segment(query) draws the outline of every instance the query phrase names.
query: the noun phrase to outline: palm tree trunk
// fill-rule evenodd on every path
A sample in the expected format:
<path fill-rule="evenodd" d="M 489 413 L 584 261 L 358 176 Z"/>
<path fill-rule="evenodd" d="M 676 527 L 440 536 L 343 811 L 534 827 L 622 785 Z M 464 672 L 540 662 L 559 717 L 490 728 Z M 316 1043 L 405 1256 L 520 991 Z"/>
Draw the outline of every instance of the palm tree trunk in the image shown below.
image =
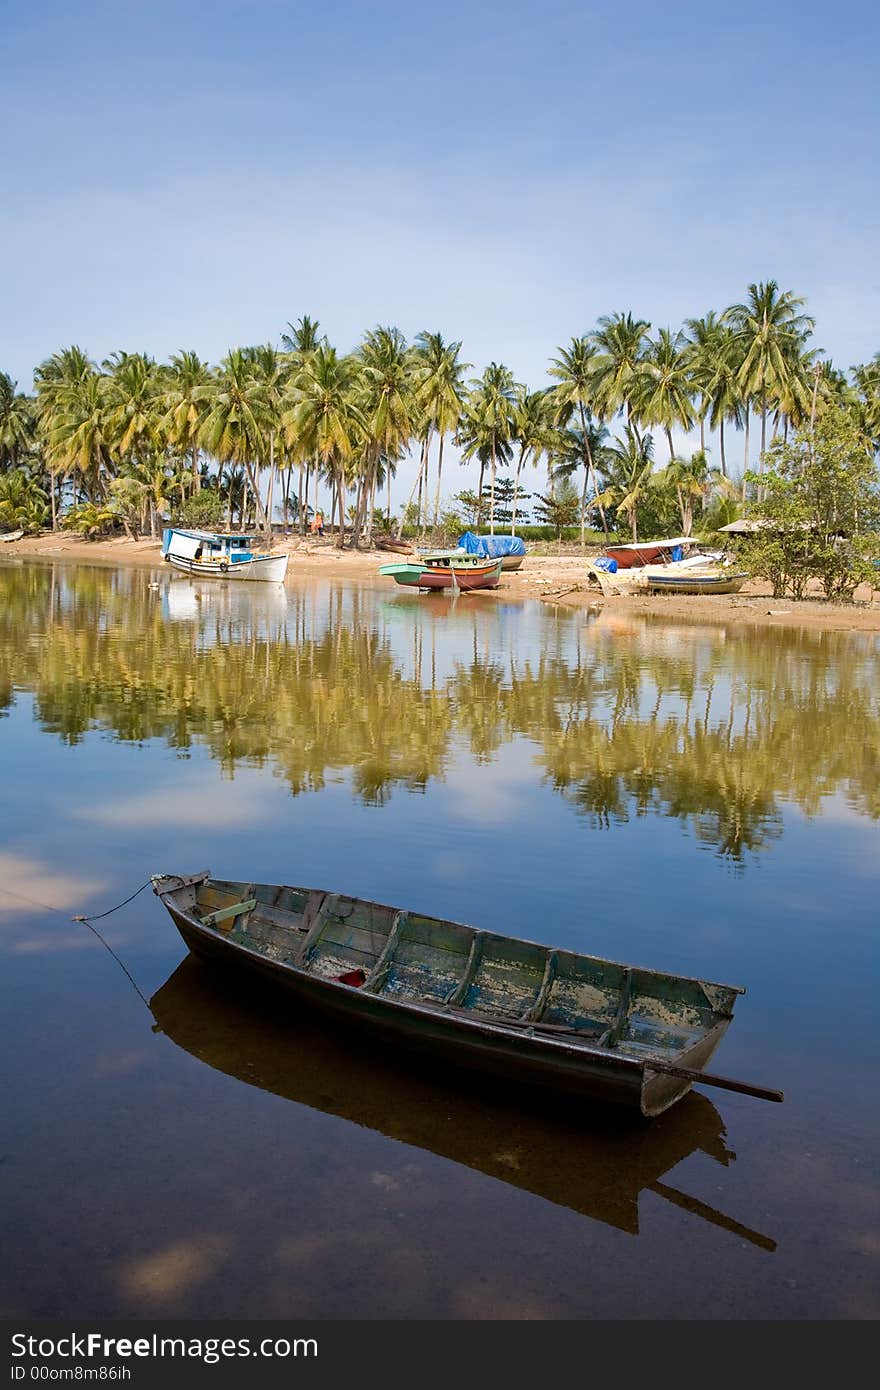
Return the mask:
<path fill-rule="evenodd" d="M 52 531 L 55 532 L 57 528 L 56 499 L 55 490 L 55 475 L 50 471 L 49 474 L 49 486 L 51 505 L 51 511 Z"/>
<path fill-rule="evenodd" d="M 583 402 L 579 402 L 579 408 L 582 432 L 585 445 L 588 475 L 592 481 L 594 496 L 599 496 L 599 491 L 589 436 L 587 429 L 585 413 Z M 608 539 L 608 526 L 603 504 L 598 504 L 604 536 L 606 543 Z M 584 545 L 584 535 L 582 527 L 582 535 L 581 544 Z"/>
<path fill-rule="evenodd" d="M 345 481 L 344 472 L 340 470 L 339 479 L 339 536 L 337 544 L 339 549 L 344 548 L 345 530 L 345 514 L 344 510 L 345 502 Z"/>
<path fill-rule="evenodd" d="M 422 454 L 418 472 L 405 506 L 399 519 L 396 534 L 397 540 L 401 538 L 406 516 L 412 504 L 417 488 L 421 489 L 421 484 L 427 464 L 427 439 L 422 444 Z M 389 470 L 389 492 L 390 490 L 390 468 Z M 390 519 L 390 504 L 389 506 L 389 521 Z"/>
<path fill-rule="evenodd" d="M 670 426 L 666 426 L 664 427 L 670 454 L 670 463 L 674 462 L 674 449 Z"/>
<path fill-rule="evenodd" d="M 198 463 L 199 455 L 198 445 L 194 445 L 192 452 L 192 473 L 193 495 L 199 491 L 201 487 L 201 482 Z"/>
<path fill-rule="evenodd" d="M 720 421 L 720 429 L 719 427 L 720 439 L 721 470 L 723 476 L 727 478 L 724 430 L 724 418 L 722 413 Z"/>
<path fill-rule="evenodd" d="M 266 531 L 267 547 L 271 551 L 273 535 L 272 527 L 273 499 L 275 472 L 274 447 L 274 430 L 270 430 L 270 471 L 266 512 Z"/>
<path fill-rule="evenodd" d="M 744 472 L 742 490 L 742 497 L 745 502 L 747 488 L 746 477 L 749 467 L 749 434 L 750 412 L 747 406 L 745 417 L 745 435 L 744 458 Z"/>
<path fill-rule="evenodd" d="M 439 524 L 439 515 L 441 491 L 441 481 L 443 452 L 444 434 L 440 431 L 437 476 L 437 483 L 435 496 L 434 517 L 434 528 L 436 529 Z"/>
<path fill-rule="evenodd" d="M 496 480 L 496 468 L 497 464 L 495 443 L 493 438 L 491 465 L 490 494 L 490 535 L 494 535 L 495 484 Z"/>
<path fill-rule="evenodd" d="M 522 446 L 520 452 L 515 475 L 511 527 L 511 537 L 515 535 L 519 481 L 525 450 Z"/>

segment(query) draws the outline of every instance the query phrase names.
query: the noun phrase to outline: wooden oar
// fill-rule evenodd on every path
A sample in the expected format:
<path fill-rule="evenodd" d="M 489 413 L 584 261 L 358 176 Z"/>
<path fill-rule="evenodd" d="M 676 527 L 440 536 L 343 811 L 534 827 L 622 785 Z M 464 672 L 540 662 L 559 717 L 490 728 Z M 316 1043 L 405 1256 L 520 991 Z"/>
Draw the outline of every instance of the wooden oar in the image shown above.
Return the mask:
<path fill-rule="evenodd" d="M 644 1069 L 670 1075 L 704 1085 L 712 1086 L 780 1104 L 784 1099 L 783 1092 L 654 1059 L 646 1059 L 643 1064 Z M 586 1041 L 601 1041 L 608 1029 L 599 1034 L 559 1024 L 550 1024 L 481 1013 L 473 1009 L 460 1009 L 446 1005 L 447 1010 L 501 1026 L 518 1028 L 557 1035 L 580 1037 Z"/>
<path fill-rule="evenodd" d="M 749 1241 L 759 1247 L 773 1253 L 777 1247 L 776 1241 L 769 1237 L 748 1227 L 718 1211 L 699 1199 L 684 1193 L 658 1180 L 647 1185 L 647 1190 L 669 1201 L 681 1209 L 697 1216 L 718 1227 Z"/>
<path fill-rule="evenodd" d="M 699 1084 L 713 1086 L 772 1102 L 781 1103 L 784 1099 L 783 1091 L 756 1086 L 752 1084 L 652 1059 L 644 1062 L 644 1069 L 685 1079 Z"/>

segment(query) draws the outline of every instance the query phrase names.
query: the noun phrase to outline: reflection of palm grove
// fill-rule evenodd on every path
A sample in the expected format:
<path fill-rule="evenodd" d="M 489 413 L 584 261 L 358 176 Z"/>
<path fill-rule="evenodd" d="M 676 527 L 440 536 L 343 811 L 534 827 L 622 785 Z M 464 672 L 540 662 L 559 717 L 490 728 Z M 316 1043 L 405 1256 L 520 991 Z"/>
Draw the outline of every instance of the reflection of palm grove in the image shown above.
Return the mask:
<path fill-rule="evenodd" d="M 745 302 L 651 335 L 651 325 L 627 312 L 603 317 L 593 331 L 556 350 L 545 387 L 531 391 L 498 362 L 469 380 L 459 344 L 425 331 L 409 346 L 396 328 L 375 328 L 352 353 L 339 354 L 306 316 L 282 338 L 282 347 L 235 348 L 215 367 L 184 350 L 162 364 L 141 353 L 116 352 L 98 367 L 79 346 L 63 349 L 37 367 L 33 397 L 19 393 L 9 377 L 0 373 L 0 530 L 69 526 L 91 536 L 111 529 L 156 535 L 161 517 L 170 516 L 189 524 L 268 527 L 276 516 L 304 530 L 322 484 L 342 545 L 345 520 L 355 545 L 392 526 L 392 479 L 404 456 L 416 459 L 416 477 L 409 498 L 397 498 L 401 518 L 421 530 L 454 529 L 462 522 L 514 529 L 525 518 L 523 466 L 546 465 L 547 483 L 534 505 L 536 518 L 560 534 L 566 526 L 621 531 L 714 529 L 732 518 L 746 497 L 760 505 L 765 499 L 764 467 L 773 447 L 810 432 L 828 409 L 843 413 L 873 470 L 880 436 L 880 355 L 847 375 L 819 361 L 802 301 L 771 282 L 751 285 Z M 454 509 L 443 506 L 444 448 L 448 440 L 479 469 L 478 491 L 459 493 Z M 675 443 L 699 429 L 699 447 L 685 455 Z M 709 460 L 708 433 L 718 440 L 717 463 Z M 731 430 L 742 434 L 742 453 L 731 450 Z"/>
<path fill-rule="evenodd" d="M 296 795 L 348 774 L 355 795 L 377 805 L 399 788 L 420 792 L 463 754 L 486 765 L 510 742 L 527 740 L 536 754 L 537 777 L 565 797 L 591 826 L 609 826 L 646 815 L 675 818 L 699 841 L 737 862 L 780 834 L 782 801 L 814 816 L 827 796 L 841 796 L 858 816 L 880 817 L 879 654 L 871 639 L 854 640 L 851 634 L 778 629 L 767 635 L 744 628 L 672 628 L 658 622 L 602 639 L 602 629 L 556 623 L 524 654 L 520 631 L 495 629 L 487 650 L 484 612 L 423 610 L 414 623 L 410 606 L 379 611 L 355 588 L 291 591 L 280 609 L 236 607 L 234 595 L 197 609 L 196 616 L 166 611 L 150 588 L 150 573 L 26 565 L 0 571 L 0 674 L 0 709 L 13 703 L 15 690 L 31 690 L 41 727 L 74 744 L 95 728 L 134 742 L 160 737 L 183 756 L 194 745 L 203 745 L 231 778 L 241 766 L 271 766 Z M 457 625 L 453 657 L 448 639 L 434 641 L 451 620 Z M 693 659 L 680 659 L 685 640 Z"/>

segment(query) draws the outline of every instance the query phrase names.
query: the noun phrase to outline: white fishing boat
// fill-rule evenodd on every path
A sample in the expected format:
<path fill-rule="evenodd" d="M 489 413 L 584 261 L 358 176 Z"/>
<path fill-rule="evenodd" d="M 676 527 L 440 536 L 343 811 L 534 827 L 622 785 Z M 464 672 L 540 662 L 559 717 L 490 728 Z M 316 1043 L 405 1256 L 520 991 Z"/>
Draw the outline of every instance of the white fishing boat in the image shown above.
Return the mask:
<path fill-rule="evenodd" d="M 237 580 L 256 580 L 279 583 L 284 581 L 289 557 L 287 553 L 275 555 L 255 548 L 255 537 L 240 533 L 221 533 L 173 528 L 167 528 L 163 533 L 163 559 L 178 570 L 192 576 Z"/>

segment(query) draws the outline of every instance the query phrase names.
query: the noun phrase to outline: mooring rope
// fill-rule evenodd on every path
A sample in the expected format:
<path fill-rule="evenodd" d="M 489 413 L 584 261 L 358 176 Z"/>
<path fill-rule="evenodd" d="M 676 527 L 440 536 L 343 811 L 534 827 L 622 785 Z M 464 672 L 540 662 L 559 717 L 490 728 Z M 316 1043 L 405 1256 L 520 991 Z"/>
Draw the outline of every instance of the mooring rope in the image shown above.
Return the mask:
<path fill-rule="evenodd" d="M 106 949 L 120 967 L 141 1000 L 151 1013 L 149 1002 L 137 984 L 127 967 L 93 923 L 114 913 L 130 903 L 142 892 L 152 884 L 153 880 L 149 879 L 133 893 L 120 903 L 101 913 L 90 916 L 82 914 L 74 916 L 69 920 L 84 924 Z M 65 916 L 63 910 L 38 901 L 0 885 L 0 892 L 46 911 Z"/>

